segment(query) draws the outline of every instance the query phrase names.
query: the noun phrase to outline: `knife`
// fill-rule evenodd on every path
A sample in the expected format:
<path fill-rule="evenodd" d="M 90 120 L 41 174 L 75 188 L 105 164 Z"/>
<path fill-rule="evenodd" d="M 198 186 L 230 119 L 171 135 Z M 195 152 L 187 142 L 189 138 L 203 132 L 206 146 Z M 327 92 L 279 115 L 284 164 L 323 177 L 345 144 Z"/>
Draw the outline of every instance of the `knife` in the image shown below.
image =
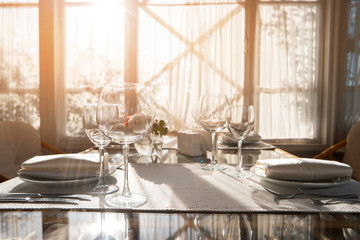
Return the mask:
<path fill-rule="evenodd" d="M 58 198 L 73 199 L 87 201 L 91 201 L 92 199 L 93 198 L 89 195 L 81 194 L 39 194 L 39 197 L 48 198 Z"/>
<path fill-rule="evenodd" d="M 76 205 L 79 203 L 75 201 L 70 199 L 58 198 L 52 198 L 34 197 L 0 197 L 0 203 L 55 203 L 72 204 Z"/>
<path fill-rule="evenodd" d="M 0 198 L 5 197 L 29 197 L 27 196 L 32 197 L 39 197 L 42 195 L 38 193 L 0 193 Z"/>
<path fill-rule="evenodd" d="M 78 194 L 50 194 L 30 193 L 0 193 L 0 198 L 13 198 L 29 197 L 36 198 L 57 198 L 72 199 L 88 201 L 91 201 L 92 197 L 90 195 Z"/>

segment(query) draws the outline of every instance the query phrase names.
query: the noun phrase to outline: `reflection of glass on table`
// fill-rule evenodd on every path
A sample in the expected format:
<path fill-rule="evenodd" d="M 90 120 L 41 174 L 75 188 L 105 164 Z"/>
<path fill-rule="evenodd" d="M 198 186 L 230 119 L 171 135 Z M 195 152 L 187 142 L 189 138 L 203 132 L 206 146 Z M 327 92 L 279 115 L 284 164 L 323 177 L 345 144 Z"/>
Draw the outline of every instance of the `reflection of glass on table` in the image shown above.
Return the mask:
<path fill-rule="evenodd" d="M 24 239 L 31 236 L 37 239 L 98 239 L 100 232 L 110 239 L 186 239 L 240 239 L 241 235 L 245 239 L 263 239 L 264 235 L 271 239 L 291 239 L 295 236 L 300 239 L 307 239 L 311 236 L 325 236 L 331 233 L 343 239 L 351 239 L 350 236 L 359 236 L 357 230 L 360 226 L 360 215 L 348 213 L 337 214 L 321 213 L 304 214 L 300 213 L 279 214 L 257 213 L 158 213 L 134 212 L 111 212 L 58 210 L 41 210 L 37 211 L 15 211 L 7 212 L 3 210 L 0 214 L 0 221 L 7 227 L 1 228 L 1 237 L 8 239 Z M 101 229 L 101 220 L 103 228 Z"/>

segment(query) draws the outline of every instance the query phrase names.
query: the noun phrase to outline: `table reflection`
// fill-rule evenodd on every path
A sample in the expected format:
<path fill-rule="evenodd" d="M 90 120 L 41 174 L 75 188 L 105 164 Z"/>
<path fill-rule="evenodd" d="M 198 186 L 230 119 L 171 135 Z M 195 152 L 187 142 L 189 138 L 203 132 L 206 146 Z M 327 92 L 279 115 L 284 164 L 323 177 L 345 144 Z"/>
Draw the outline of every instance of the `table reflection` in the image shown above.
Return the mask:
<path fill-rule="evenodd" d="M 344 214 L 310 214 L 306 215 L 298 214 L 270 214 L 238 213 L 228 214 L 182 213 L 163 214 L 135 212 L 94 212 L 72 211 L 12 211 L 0 213 L 1 226 L 0 233 L 0 239 L 131 239 L 314 239 L 339 236 L 349 239 L 358 239 L 360 215 Z"/>

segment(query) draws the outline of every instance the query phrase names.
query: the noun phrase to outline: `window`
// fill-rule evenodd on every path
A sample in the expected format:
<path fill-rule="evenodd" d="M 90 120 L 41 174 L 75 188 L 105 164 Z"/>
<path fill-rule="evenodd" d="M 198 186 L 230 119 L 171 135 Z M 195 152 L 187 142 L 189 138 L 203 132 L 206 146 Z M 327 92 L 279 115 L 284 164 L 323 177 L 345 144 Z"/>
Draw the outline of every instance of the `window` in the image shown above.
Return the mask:
<path fill-rule="evenodd" d="M 36 1 L 27 0 L 14 2 L 0 1 L 0 95 L 0 120 L 21 120 L 29 122 L 36 128 L 40 128 L 39 107 L 39 40 L 38 17 L 38 7 Z"/>
<path fill-rule="evenodd" d="M 145 1 L 121 0 L 102 0 L 77 1 L 73 0 L 7 1 L 1 0 L 0 5 L 0 23 L 2 27 L 0 54 L 0 81 L 2 102 L 0 113 L 1 119 L 24 119 L 40 129 L 43 138 L 69 151 L 75 151 L 84 140 L 81 119 L 81 106 L 86 101 L 96 101 L 103 85 L 116 77 L 123 76 L 126 81 L 138 81 L 150 87 L 153 93 L 153 102 L 159 118 L 167 119 L 172 130 L 186 129 L 194 127 L 191 115 L 192 104 L 205 92 L 220 92 L 228 94 L 232 103 L 254 104 L 256 109 L 256 129 L 264 139 L 287 143 L 325 143 L 329 124 L 325 113 L 332 108 L 326 101 L 332 84 L 324 72 L 331 67 L 325 56 L 336 45 L 327 44 L 326 34 L 331 23 L 332 13 L 338 10 L 333 1 L 315 0 L 263 0 L 259 1 L 245 0 L 201 0 L 195 1 L 173 0 L 149 0 Z M 17 13 L 23 17 L 16 18 Z"/>
<path fill-rule="evenodd" d="M 354 0 L 350 1 L 349 0 L 347 5 L 343 7 L 343 12 L 346 17 L 342 19 L 342 26 L 348 26 L 342 29 L 341 36 L 341 48 L 342 50 L 339 57 L 341 60 L 340 78 L 345 80 L 345 83 L 339 85 L 339 90 L 343 97 L 339 100 L 338 106 L 340 113 L 339 115 L 344 117 L 338 117 L 338 125 L 337 138 L 342 139 L 346 137 L 347 133 L 352 125 L 353 124 L 360 121 L 360 0 Z"/>

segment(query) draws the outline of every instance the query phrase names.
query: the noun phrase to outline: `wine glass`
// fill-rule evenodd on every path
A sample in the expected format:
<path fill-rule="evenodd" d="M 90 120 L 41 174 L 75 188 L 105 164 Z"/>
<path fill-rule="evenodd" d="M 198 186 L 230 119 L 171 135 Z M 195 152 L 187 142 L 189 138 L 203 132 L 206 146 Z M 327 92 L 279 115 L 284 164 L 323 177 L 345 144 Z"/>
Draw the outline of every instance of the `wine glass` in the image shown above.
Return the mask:
<path fill-rule="evenodd" d="M 252 176 L 252 173 L 246 172 L 243 168 L 243 164 L 241 152 L 242 148 L 242 143 L 250 131 L 251 124 L 253 123 L 255 118 L 254 115 L 254 110 L 253 106 L 237 105 L 228 108 L 227 119 L 227 127 L 229 131 L 232 136 L 238 143 L 238 162 L 235 170 L 227 174 L 232 177 L 241 178 L 246 178 Z"/>
<path fill-rule="evenodd" d="M 86 134 L 91 141 L 99 150 L 100 165 L 99 178 L 98 182 L 94 188 L 88 192 L 89 194 L 100 195 L 112 193 L 118 191 L 119 188 L 115 185 L 111 185 L 107 184 L 106 179 L 105 167 L 104 158 L 105 147 L 110 143 L 110 140 L 105 137 L 99 130 L 97 125 L 96 118 L 97 104 L 93 103 L 88 103 L 83 106 L 82 120 L 83 126 L 85 130 Z"/>
<path fill-rule="evenodd" d="M 249 134 L 254 131 L 255 123 L 255 112 L 254 107 L 253 105 L 249 105 L 249 109 L 250 107 L 252 112 L 252 117 L 250 119 L 249 131 L 248 135 Z"/>
<path fill-rule="evenodd" d="M 111 196 L 106 199 L 106 204 L 113 207 L 125 207 L 123 208 L 139 207 L 143 205 L 147 202 L 147 198 L 140 194 L 131 193 L 128 180 L 128 164 L 129 144 L 140 141 L 143 137 L 150 129 L 152 127 L 153 113 L 149 102 L 149 98 L 146 90 L 141 84 L 131 83 L 124 83 L 119 81 L 115 81 L 103 87 L 98 103 L 97 116 L 97 121 L 99 128 L 104 134 L 108 138 L 113 142 L 123 145 L 122 149 L 124 157 L 124 183 L 122 193 L 117 193 Z"/>
<path fill-rule="evenodd" d="M 217 140 L 217 133 L 224 129 L 226 125 L 226 110 L 229 104 L 226 94 L 209 94 L 202 96 L 198 106 L 193 109 L 193 117 L 195 121 L 200 125 L 207 131 L 211 132 L 212 144 L 212 148 L 211 159 L 211 163 L 201 168 L 207 170 L 216 170 L 220 171 L 226 169 L 226 167 L 222 165 L 216 163 L 215 158 L 215 153 L 217 148 L 216 144 Z"/>

